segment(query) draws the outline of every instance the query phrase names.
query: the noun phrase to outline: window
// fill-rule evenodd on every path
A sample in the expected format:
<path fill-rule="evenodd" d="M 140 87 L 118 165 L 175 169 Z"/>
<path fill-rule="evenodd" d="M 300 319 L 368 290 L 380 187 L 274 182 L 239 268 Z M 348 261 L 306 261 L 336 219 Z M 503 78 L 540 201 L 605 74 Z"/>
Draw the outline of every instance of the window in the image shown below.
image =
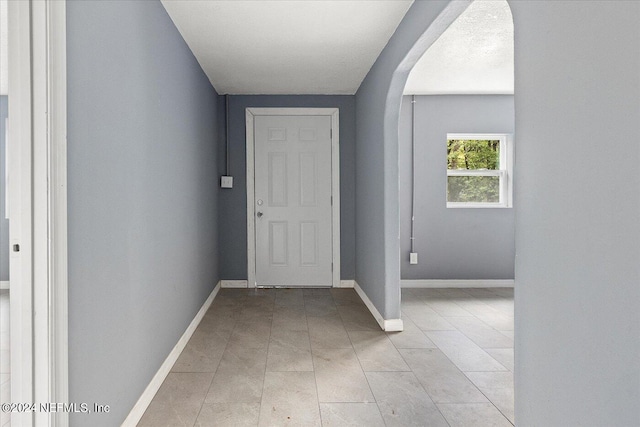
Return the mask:
<path fill-rule="evenodd" d="M 447 208 L 456 208 L 512 207 L 512 165 L 513 161 L 511 136 L 507 134 L 447 134 Z"/>

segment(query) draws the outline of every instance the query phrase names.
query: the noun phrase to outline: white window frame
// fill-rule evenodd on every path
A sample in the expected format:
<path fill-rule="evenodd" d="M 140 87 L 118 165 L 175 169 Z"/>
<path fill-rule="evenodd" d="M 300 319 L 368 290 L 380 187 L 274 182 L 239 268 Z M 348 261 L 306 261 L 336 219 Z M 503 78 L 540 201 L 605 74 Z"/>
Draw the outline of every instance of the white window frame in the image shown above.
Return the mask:
<path fill-rule="evenodd" d="M 500 140 L 500 169 L 496 170 L 451 170 L 447 169 L 447 178 L 445 184 L 445 199 L 447 208 L 511 208 L 513 204 L 513 135 L 501 133 L 447 133 L 447 142 L 454 139 L 471 140 Z M 447 198 L 448 186 L 448 178 L 451 176 L 498 176 L 500 179 L 499 202 L 495 203 L 489 202 L 449 202 Z"/>

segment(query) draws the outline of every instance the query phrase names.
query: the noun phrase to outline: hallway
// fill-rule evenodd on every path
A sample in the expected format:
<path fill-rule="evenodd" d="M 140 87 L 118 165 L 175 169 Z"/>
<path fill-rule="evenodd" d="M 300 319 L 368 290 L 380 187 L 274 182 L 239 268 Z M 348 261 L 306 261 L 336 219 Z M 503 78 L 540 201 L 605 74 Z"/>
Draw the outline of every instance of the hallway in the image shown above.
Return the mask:
<path fill-rule="evenodd" d="M 266 290 L 222 289 L 141 420 L 140 426 L 305 425 L 342 426 L 424 425 L 435 426 L 472 426 L 483 425 L 510 426 L 513 421 L 513 289 L 494 288 L 490 289 L 402 289 L 403 333 L 384 333 L 353 289 L 272 289 Z"/>

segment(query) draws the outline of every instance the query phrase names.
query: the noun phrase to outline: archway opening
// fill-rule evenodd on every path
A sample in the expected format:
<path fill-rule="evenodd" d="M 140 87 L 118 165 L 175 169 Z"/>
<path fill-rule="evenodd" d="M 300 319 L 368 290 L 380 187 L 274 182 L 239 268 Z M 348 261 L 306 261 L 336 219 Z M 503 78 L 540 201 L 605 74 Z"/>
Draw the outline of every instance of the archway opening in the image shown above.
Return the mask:
<path fill-rule="evenodd" d="M 488 285 L 512 285 L 514 277 L 513 158 L 514 135 L 514 70 L 513 21 L 507 0 L 473 2 L 424 53 L 411 69 L 404 88 L 399 123 L 400 234 L 401 278 L 428 285 L 435 280 L 467 281 L 467 285 L 478 285 L 473 280 L 491 281 Z"/>
<path fill-rule="evenodd" d="M 446 358 L 462 372 L 460 379 L 488 398 L 494 415 L 514 423 L 513 356 L 513 296 L 515 253 L 513 199 L 513 179 L 515 134 L 514 87 L 514 36 L 511 10 L 506 0 L 488 1 L 476 0 L 460 11 L 453 2 L 438 17 L 448 18 L 457 13 L 445 30 L 440 31 L 438 18 L 423 34 L 396 69 L 388 94 L 385 119 L 385 145 L 397 140 L 398 155 L 399 247 L 402 316 L 406 329 L 421 330 Z M 480 375 L 475 371 L 491 371 Z"/>

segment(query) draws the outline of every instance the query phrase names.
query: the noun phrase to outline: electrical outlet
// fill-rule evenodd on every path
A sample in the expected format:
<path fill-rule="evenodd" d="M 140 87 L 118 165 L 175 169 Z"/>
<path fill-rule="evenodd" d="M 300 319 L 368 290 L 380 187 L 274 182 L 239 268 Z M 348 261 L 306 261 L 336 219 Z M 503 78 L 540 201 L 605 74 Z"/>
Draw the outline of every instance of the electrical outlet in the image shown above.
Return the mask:
<path fill-rule="evenodd" d="M 231 176 L 222 176 L 221 179 L 221 188 L 232 188 L 233 186 L 233 177 Z"/>
<path fill-rule="evenodd" d="M 418 253 L 410 253 L 410 264 L 418 264 Z"/>

